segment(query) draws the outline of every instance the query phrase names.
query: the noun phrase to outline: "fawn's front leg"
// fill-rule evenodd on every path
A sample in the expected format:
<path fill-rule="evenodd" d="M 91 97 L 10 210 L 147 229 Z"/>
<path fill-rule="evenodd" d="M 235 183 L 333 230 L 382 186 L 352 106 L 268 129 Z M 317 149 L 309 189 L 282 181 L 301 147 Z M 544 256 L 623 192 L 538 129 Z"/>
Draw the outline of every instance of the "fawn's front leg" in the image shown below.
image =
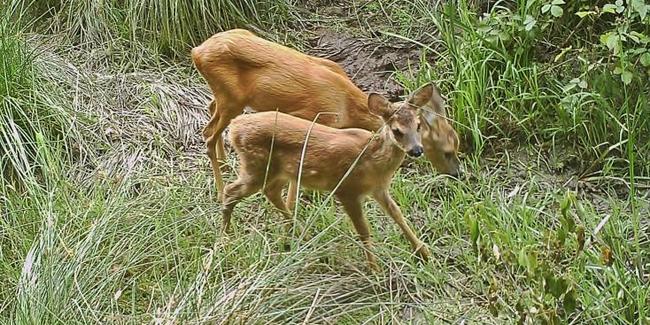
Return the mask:
<path fill-rule="evenodd" d="M 373 198 L 378 202 L 384 211 L 392 217 L 392 218 L 398 225 L 410 243 L 417 255 L 421 257 L 424 261 L 428 261 L 431 255 L 429 250 L 426 246 L 416 235 L 411 229 L 404 218 L 400 209 L 389 194 L 387 190 L 381 190 L 373 194 Z"/>

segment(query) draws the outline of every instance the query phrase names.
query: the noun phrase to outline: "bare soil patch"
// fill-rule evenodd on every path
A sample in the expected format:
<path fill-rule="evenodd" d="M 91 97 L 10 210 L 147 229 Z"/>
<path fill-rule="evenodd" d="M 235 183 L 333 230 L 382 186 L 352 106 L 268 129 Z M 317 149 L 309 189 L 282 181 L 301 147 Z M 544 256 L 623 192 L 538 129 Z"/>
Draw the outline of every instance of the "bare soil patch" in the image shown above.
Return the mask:
<path fill-rule="evenodd" d="M 395 71 L 406 71 L 419 69 L 421 51 L 419 47 L 405 42 L 392 41 L 388 43 L 372 38 L 357 37 L 329 30 L 322 30 L 317 32 L 318 36 L 310 41 L 310 48 L 307 53 L 335 61 L 344 69 L 360 89 L 366 92 L 378 92 L 384 94 L 392 100 L 398 100 L 404 93 L 404 89 L 394 78 Z"/>

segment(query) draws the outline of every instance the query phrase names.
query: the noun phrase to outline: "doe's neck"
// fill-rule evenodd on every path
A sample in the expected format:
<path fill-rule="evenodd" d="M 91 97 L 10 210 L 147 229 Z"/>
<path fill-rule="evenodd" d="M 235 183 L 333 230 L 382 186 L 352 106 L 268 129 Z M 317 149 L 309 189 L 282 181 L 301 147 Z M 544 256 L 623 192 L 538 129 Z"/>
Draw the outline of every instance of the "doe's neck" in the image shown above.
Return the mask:
<path fill-rule="evenodd" d="M 360 91 L 358 92 L 352 93 L 348 100 L 347 115 L 347 120 L 344 127 L 353 127 L 360 128 L 372 131 L 377 131 L 384 125 L 383 120 L 379 117 L 369 112 L 368 105 L 368 95 Z"/>

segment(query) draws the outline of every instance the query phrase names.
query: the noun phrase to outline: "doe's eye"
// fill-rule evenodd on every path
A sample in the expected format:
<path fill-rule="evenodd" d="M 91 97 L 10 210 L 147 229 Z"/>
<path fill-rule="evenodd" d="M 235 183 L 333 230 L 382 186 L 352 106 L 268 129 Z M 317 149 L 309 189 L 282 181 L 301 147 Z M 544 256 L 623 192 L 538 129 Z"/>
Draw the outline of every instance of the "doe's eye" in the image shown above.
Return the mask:
<path fill-rule="evenodd" d="M 395 128 L 393 129 L 392 130 L 393 134 L 397 137 L 399 137 L 403 135 L 403 134 L 399 129 Z"/>
<path fill-rule="evenodd" d="M 417 127 L 417 128 L 418 133 L 421 129 L 421 124 L 418 124 Z"/>

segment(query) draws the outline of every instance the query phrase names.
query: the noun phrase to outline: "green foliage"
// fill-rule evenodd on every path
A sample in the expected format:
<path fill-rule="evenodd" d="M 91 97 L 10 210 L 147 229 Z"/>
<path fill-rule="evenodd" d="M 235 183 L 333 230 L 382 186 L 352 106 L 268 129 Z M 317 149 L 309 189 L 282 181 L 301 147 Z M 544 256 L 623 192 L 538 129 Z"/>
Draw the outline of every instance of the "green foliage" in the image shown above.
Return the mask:
<path fill-rule="evenodd" d="M 411 160 L 395 175 L 391 192 L 414 229 L 431 249 L 434 257 L 429 263 L 418 263 L 398 226 L 373 203 L 365 206 L 383 273 L 367 275 L 361 245 L 344 213 L 324 194 L 304 193 L 298 222 L 305 231 L 291 239 L 292 251 L 281 251 L 287 235 L 280 218 L 260 194 L 242 202 L 234 217 L 234 235 L 220 235 L 220 215 L 200 134 L 209 93 L 192 67 L 159 58 L 158 51 L 187 55 L 187 47 L 223 27 L 251 23 L 266 28 L 286 21 L 285 2 L 255 2 L 0 1 L 0 306 L 0 323 L 374 323 L 452 323 L 460 319 L 482 323 L 647 323 L 650 292 L 647 282 L 650 242 L 647 216 L 650 205 L 639 182 L 649 175 L 648 111 L 647 56 L 642 2 L 588 1 L 461 1 L 435 8 L 430 1 L 381 0 L 365 4 L 378 17 L 388 16 L 390 29 L 404 38 L 426 36 L 435 28 L 441 35 L 407 70 L 394 75 L 409 90 L 435 80 L 448 96 L 454 124 L 478 151 L 462 158 L 472 176 L 459 181 L 433 176 L 425 161 Z M 568 147 L 567 156 L 579 156 L 584 163 L 567 173 L 550 174 L 553 147 Z M 57 35 L 32 35 L 49 23 Z M 604 180 L 591 193 L 589 177 Z M 234 171 L 238 163 L 231 154 L 226 169 Z M 626 181 L 630 191 L 611 185 Z M 494 139 L 521 147 L 504 147 Z"/>
<path fill-rule="evenodd" d="M 622 82 L 626 85 L 630 85 L 635 77 L 644 80 L 650 78 L 650 22 L 648 15 L 650 6 L 642 0 L 632 0 L 625 3 L 621 0 L 618 0 L 614 3 L 609 3 L 602 6 L 587 7 L 585 11 L 575 12 L 581 19 L 590 20 L 600 20 L 607 19 L 606 28 L 599 36 L 600 45 L 607 50 L 607 56 L 612 64 L 614 74 L 619 75 Z"/>
<path fill-rule="evenodd" d="M 573 144 L 583 164 L 579 168 L 608 165 L 628 168 L 634 166 L 636 174 L 648 175 L 650 162 L 650 115 L 648 69 L 642 65 L 649 59 L 646 38 L 647 24 L 641 24 L 639 9 L 614 9 L 614 14 L 602 11 L 603 5 L 589 5 L 587 1 L 566 3 L 561 0 L 544 2 L 522 0 L 512 4 L 497 2 L 489 11 L 480 15 L 465 1 L 459 0 L 442 6 L 437 10 L 423 11 L 438 29 L 445 51 L 438 57 L 433 71 L 418 73 L 429 77 L 413 85 L 405 84 L 409 90 L 431 80 L 444 80 L 442 87 L 449 95 L 453 117 L 471 148 L 481 153 L 487 139 L 505 136 L 522 136 L 540 142 L 568 142 Z M 635 8 L 646 8 L 635 2 Z M 594 36 L 594 30 L 602 34 Z"/>
<path fill-rule="evenodd" d="M 59 154 L 58 150 L 62 148 L 67 115 L 58 105 L 57 90 L 50 87 L 45 80 L 41 78 L 35 63 L 35 53 L 29 48 L 22 33 L 22 27 L 30 22 L 25 14 L 24 8 L 13 3 L 9 3 L 0 9 L 0 155 L 0 188 L 3 192 L 17 186 L 22 186 L 29 182 L 34 182 L 37 175 L 47 180 L 47 173 L 54 172 L 55 166 L 50 164 L 52 155 Z"/>
<path fill-rule="evenodd" d="M 84 46 L 95 46 L 99 44 L 129 41 L 124 45 L 143 43 L 161 53 L 186 56 L 191 47 L 199 44 L 210 36 L 217 32 L 236 27 L 251 27 L 263 31 L 270 27 L 287 24 L 292 6 L 290 0 L 274 1 L 224 0 L 213 1 L 173 0 L 160 1 L 156 0 L 101 1 L 89 0 L 65 0 L 60 2 L 44 3 L 37 7 L 42 13 L 51 15 L 55 23 L 51 26 L 56 31 L 62 31 L 67 34 L 76 42 Z"/>

